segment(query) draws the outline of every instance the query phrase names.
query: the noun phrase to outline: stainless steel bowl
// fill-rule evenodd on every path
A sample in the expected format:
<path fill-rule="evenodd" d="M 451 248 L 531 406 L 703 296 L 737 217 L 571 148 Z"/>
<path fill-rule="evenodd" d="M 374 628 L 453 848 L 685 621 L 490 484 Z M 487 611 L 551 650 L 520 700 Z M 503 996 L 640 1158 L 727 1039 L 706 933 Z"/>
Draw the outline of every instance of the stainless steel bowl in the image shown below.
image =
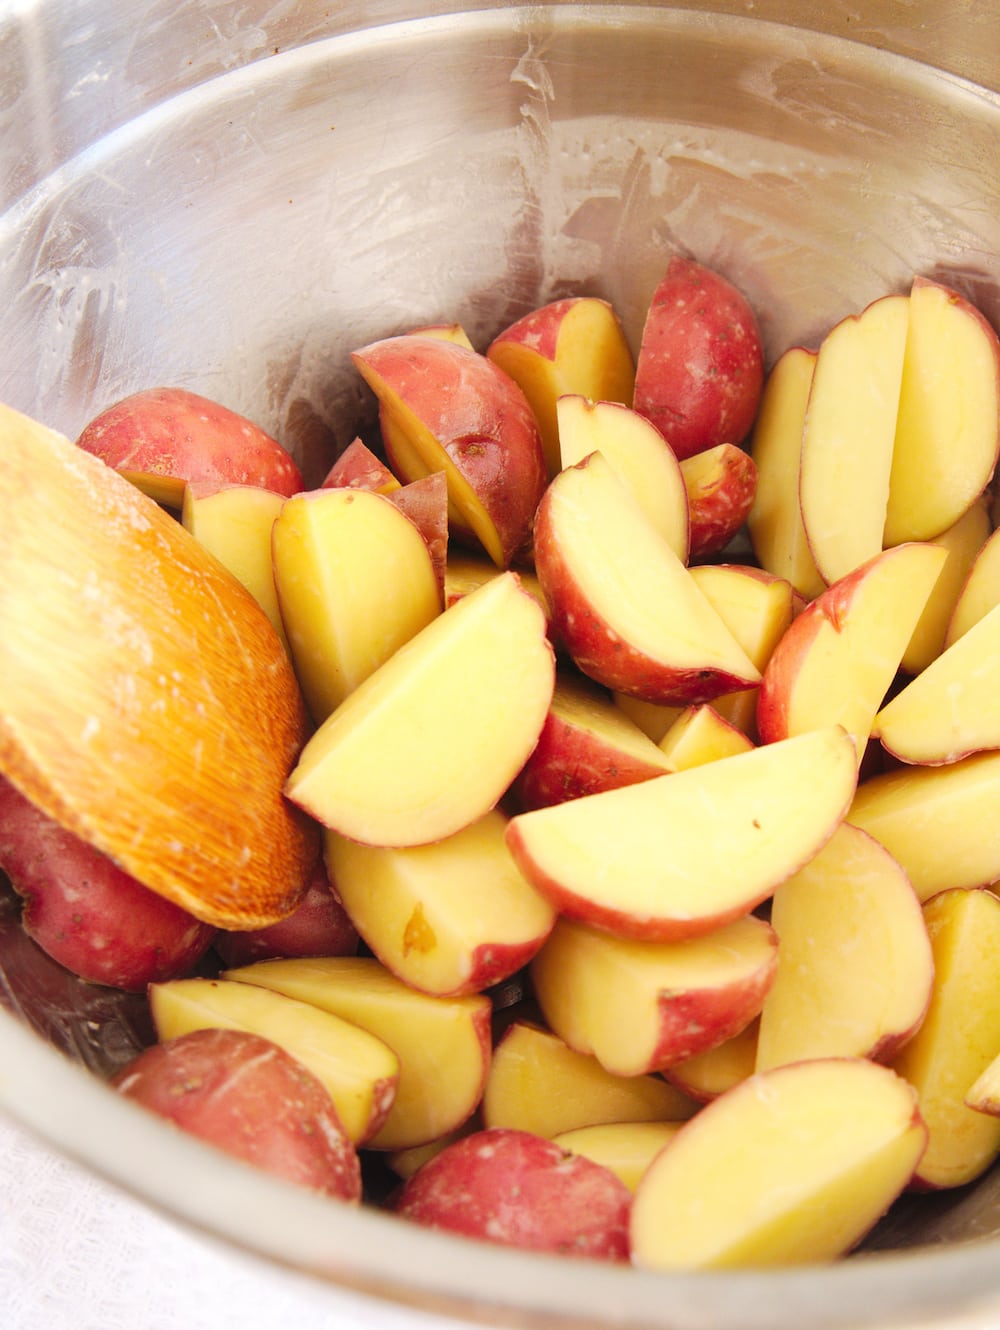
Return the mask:
<path fill-rule="evenodd" d="M 671 251 L 684 250 L 727 273 L 756 304 L 771 357 L 921 272 L 947 279 L 1000 324 L 1000 50 L 992 7 L 953 0 L 869 4 L 751 0 L 696 6 L 479 3 L 454 13 L 446 1 L 327 7 L 123 0 L 101 15 L 84 0 L 18 0 L 0 8 L 0 399 L 72 435 L 100 408 L 133 388 L 181 383 L 240 409 L 280 436 L 313 479 L 357 429 L 367 407 L 348 352 L 371 338 L 435 319 L 460 320 L 478 345 L 518 314 L 557 295 L 581 290 L 609 297 L 635 343 L 649 294 Z M 250 1171 L 173 1132 L 108 1091 L 99 1076 L 133 1048 L 138 1010 L 41 968 L 8 919 L 0 940 L 0 1108 L 60 1150 L 172 1215 L 272 1260 L 391 1298 L 507 1324 L 766 1330 L 954 1323 L 1000 1307 L 1000 1205 L 995 1174 L 968 1191 L 904 1205 L 860 1253 L 834 1267 L 683 1277 L 595 1267 L 480 1246 L 412 1228 L 377 1212 L 350 1213 Z"/>

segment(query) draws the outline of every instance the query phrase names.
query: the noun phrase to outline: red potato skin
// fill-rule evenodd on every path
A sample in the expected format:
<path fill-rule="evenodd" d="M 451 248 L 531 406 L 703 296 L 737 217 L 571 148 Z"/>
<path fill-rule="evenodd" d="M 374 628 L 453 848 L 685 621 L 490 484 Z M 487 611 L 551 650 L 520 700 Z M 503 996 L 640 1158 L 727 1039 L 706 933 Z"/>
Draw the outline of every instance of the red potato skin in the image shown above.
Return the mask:
<path fill-rule="evenodd" d="M 200 1139 L 277 1176 L 345 1202 L 357 1204 L 361 1198 L 361 1164 L 328 1092 L 310 1071 L 276 1045 L 250 1032 L 205 1028 L 150 1047 L 111 1080 L 118 1092 Z"/>
<path fill-rule="evenodd" d="M 544 723 L 536 747 L 512 785 L 511 793 L 518 810 L 525 812 L 642 781 L 665 774 L 667 767 L 645 761 L 604 741 L 597 735 L 550 711 Z"/>
<path fill-rule="evenodd" d="M 760 742 L 767 743 L 788 737 L 788 704 L 794 690 L 794 684 L 804 655 L 823 622 L 829 622 L 837 631 L 848 614 L 851 602 L 873 559 L 869 560 L 830 586 L 797 614 L 774 649 L 764 669 L 758 693 L 757 708 L 757 725 Z"/>
<path fill-rule="evenodd" d="M 695 480 L 686 462 L 680 463 L 687 487 L 689 505 L 690 561 L 702 559 L 723 549 L 743 526 L 752 507 L 757 492 L 758 472 L 756 464 L 750 454 L 733 444 L 721 444 L 701 455 L 717 454 L 717 461 L 709 473 Z"/>
<path fill-rule="evenodd" d="M 548 479 L 539 428 L 524 393 L 512 379 L 479 352 L 439 338 L 405 335 L 381 340 L 353 353 L 352 359 L 366 381 L 380 380 L 433 434 L 457 471 L 463 476 L 494 523 L 501 544 L 505 567 L 530 545 L 533 516 Z M 389 465 L 401 480 L 413 480 L 391 450 L 391 431 L 384 431 Z M 382 400 L 379 409 L 384 419 L 388 409 Z"/>
<path fill-rule="evenodd" d="M 675 1064 L 719 1046 L 743 1031 L 758 1016 L 776 975 L 778 959 L 778 944 L 776 936 L 767 963 L 738 984 L 718 991 L 696 990 L 661 995 L 659 1000 L 660 1032 L 656 1048 L 649 1061 L 647 1072 L 664 1072 Z"/>
<path fill-rule="evenodd" d="M 321 484 L 320 488 L 355 488 L 380 493 L 387 493 L 400 487 L 398 481 L 384 464 L 367 446 L 360 437 L 356 437 L 335 461 Z"/>
<path fill-rule="evenodd" d="M 614 1262 L 629 1260 L 628 1224 L 632 1193 L 611 1171 L 529 1132 L 500 1127 L 479 1130 L 453 1143 L 423 1165 L 402 1186 L 392 1207 L 399 1216 L 426 1226 L 508 1246 Z"/>
<path fill-rule="evenodd" d="M 775 936 L 768 961 L 751 975 L 720 989 L 692 989 L 660 994 L 658 1002 L 658 1038 L 645 1065 L 631 1070 L 630 1074 L 666 1073 L 674 1065 L 718 1047 L 741 1032 L 759 1016 L 765 999 L 774 981 L 778 963 L 777 940 Z M 575 1051 L 591 1054 L 591 1048 L 579 1047 Z"/>
<path fill-rule="evenodd" d="M 491 345 L 495 345 L 510 342 L 530 348 L 541 357 L 551 362 L 555 361 L 560 331 L 565 317 L 577 302 L 578 297 L 567 297 L 549 303 L 524 315 L 498 334 Z"/>
<path fill-rule="evenodd" d="M 188 974 L 210 948 L 216 930 L 144 886 L 115 865 L 111 859 L 46 816 L 8 781 L 0 777 L 0 865 L 24 903 L 21 918 L 24 931 L 50 957 L 83 980 L 128 992 L 144 992 L 148 984 Z"/>
<path fill-rule="evenodd" d="M 414 523 L 423 538 L 428 550 L 444 603 L 449 528 L 448 515 L 448 500 L 446 474 L 437 472 L 386 493 L 385 497 Z"/>
<path fill-rule="evenodd" d="M 680 460 L 722 443 L 739 444 L 749 435 L 757 412 L 763 386 L 764 364 L 762 341 L 755 313 L 742 293 L 718 273 L 693 260 L 674 255 L 650 302 L 637 359 L 633 408 L 657 426 Z"/>
<path fill-rule="evenodd" d="M 763 903 L 771 893 L 773 886 L 756 899 L 746 899 L 725 910 L 716 910 L 711 914 L 678 918 L 637 918 L 630 912 L 613 908 L 577 894 L 570 883 L 556 878 L 541 869 L 525 844 L 521 828 L 515 815 L 506 830 L 506 843 L 519 869 L 536 890 L 544 896 L 558 913 L 572 921 L 625 938 L 662 942 L 680 942 L 705 935 L 743 916 Z"/>
<path fill-rule="evenodd" d="M 355 955 L 359 944 L 359 935 L 342 902 L 328 880 L 323 862 L 317 865 L 303 901 L 289 917 L 264 929 L 241 932 L 218 930 L 213 947 L 227 968 L 235 968 L 265 959 Z"/>
<path fill-rule="evenodd" d="M 534 535 L 534 564 L 549 610 L 554 640 L 559 642 L 583 674 L 609 689 L 656 704 L 684 706 L 709 702 L 725 694 L 753 686 L 757 681 L 709 668 L 683 668 L 652 658 L 618 637 L 598 615 L 567 568 L 552 519 L 551 491 L 547 491 L 537 510 Z"/>
<path fill-rule="evenodd" d="M 300 470 L 279 443 L 254 423 L 217 402 L 180 387 L 163 386 L 134 393 L 103 410 L 84 427 L 76 444 L 116 469 L 170 476 L 186 481 L 200 497 L 237 483 L 265 488 L 287 497 L 304 489 Z"/>

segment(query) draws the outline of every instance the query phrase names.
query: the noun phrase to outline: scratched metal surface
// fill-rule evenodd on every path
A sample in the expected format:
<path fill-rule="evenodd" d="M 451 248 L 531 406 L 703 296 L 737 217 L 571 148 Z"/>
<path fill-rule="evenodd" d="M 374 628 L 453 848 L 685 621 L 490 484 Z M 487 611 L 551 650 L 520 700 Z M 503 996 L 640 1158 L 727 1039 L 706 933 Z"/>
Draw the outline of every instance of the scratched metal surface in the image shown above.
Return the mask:
<path fill-rule="evenodd" d="M 348 361 L 352 347 L 417 322 L 462 321 L 478 346 L 519 313 L 559 294 L 584 290 L 611 298 L 635 344 L 648 297 L 669 252 L 686 251 L 732 276 L 759 309 L 770 357 L 794 342 L 813 343 L 832 322 L 921 272 L 947 279 L 1000 323 L 1000 48 L 991 5 L 929 1 L 865 6 L 780 0 L 671 6 L 593 5 L 428 4 L 120 3 L 105 17 L 84 1 L 0 3 L 0 398 L 73 436 L 99 407 L 152 381 L 181 383 L 231 404 L 275 432 L 314 478 L 366 420 L 366 399 Z M 58 1149 L 187 1222 L 275 1261 L 415 1306 L 451 1310 L 496 1324 L 734 1330 L 971 1323 L 1000 1305 L 1000 1183 L 994 1175 L 963 1194 L 907 1200 L 873 1234 L 866 1252 L 832 1269 L 691 1279 L 564 1266 L 518 1253 L 472 1249 L 369 1212 L 350 1217 L 171 1138 L 106 1091 L 100 1080 L 148 1036 L 141 1005 L 75 983 L 26 948 L 9 905 L 0 933 L 0 1107 Z"/>

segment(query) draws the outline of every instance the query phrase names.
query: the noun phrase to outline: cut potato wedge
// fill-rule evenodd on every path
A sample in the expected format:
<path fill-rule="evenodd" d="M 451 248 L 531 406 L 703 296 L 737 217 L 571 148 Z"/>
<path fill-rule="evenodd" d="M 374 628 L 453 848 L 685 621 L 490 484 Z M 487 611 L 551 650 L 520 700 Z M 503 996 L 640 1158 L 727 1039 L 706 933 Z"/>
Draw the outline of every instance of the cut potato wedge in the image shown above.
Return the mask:
<path fill-rule="evenodd" d="M 818 1059 L 758 1073 L 714 1101 L 680 1129 L 654 1159 L 635 1192 L 631 1221 L 632 1260 L 642 1268 L 672 1271 L 778 1266 L 828 1260 L 850 1251 L 908 1185 L 926 1145 L 927 1132 L 918 1112 L 915 1091 L 897 1074 L 865 1059 Z"/>
<path fill-rule="evenodd" d="M 753 909 L 825 844 L 844 816 L 855 790 L 857 763 L 853 741 L 836 725 L 642 783 L 516 816 L 507 829 L 508 844 L 526 876 L 567 917 L 638 938 L 674 940 L 701 935 Z"/>

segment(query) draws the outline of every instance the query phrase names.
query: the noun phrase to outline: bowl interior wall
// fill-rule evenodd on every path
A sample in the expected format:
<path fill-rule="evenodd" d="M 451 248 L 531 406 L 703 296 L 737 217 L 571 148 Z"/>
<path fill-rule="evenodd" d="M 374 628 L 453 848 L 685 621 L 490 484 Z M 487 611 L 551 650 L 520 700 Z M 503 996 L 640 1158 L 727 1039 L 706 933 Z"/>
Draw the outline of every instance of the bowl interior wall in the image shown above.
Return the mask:
<path fill-rule="evenodd" d="M 738 15 L 623 5 L 509 5 L 377 25 L 362 16 L 331 31 L 302 29 L 273 56 L 230 33 L 232 65 L 193 80 L 176 43 L 202 29 L 192 20 L 169 35 L 165 12 L 150 10 L 178 72 L 172 81 L 162 64 L 132 71 L 154 91 L 136 100 L 134 117 L 94 116 L 94 132 L 52 138 L 52 171 L 36 179 L 25 156 L 2 157 L 7 204 L 0 216 L 0 399 L 73 436 L 97 410 L 131 391 L 157 383 L 179 383 L 225 402 L 277 433 L 314 481 L 373 413 L 349 361 L 354 346 L 423 322 L 460 321 L 480 348 L 511 319 L 556 296 L 582 291 L 612 300 L 636 349 L 648 298 L 671 252 L 687 252 L 729 275 L 758 308 L 770 359 L 795 342 L 814 346 L 826 328 L 889 290 L 905 290 L 915 271 L 947 280 L 1000 323 L 1000 97 L 947 71 L 872 46 Z M 473 1262 L 488 1306 L 586 1324 L 592 1308 L 619 1306 L 620 1324 L 700 1327 L 724 1312 L 729 1330 L 758 1325 L 740 1284 L 672 1282 L 662 1311 L 652 1283 L 596 1271 L 552 1286 L 491 1253 Z M 848 1306 L 865 1325 L 946 1304 L 935 1266 L 897 1257 L 860 1259 L 803 1284 L 800 1275 L 771 1277 L 768 1326 L 835 1325 Z M 50 1104 L 39 1128 L 59 1145 L 153 1201 L 278 1259 L 289 1260 L 288 1240 L 260 1216 L 225 1215 L 206 1197 L 186 1199 L 136 1152 L 126 1175 L 93 1132 L 86 1140 Z M 15 943 L 0 950 L 0 990 L 21 1019 L 76 1059 L 105 1071 L 108 1050 L 89 1041 L 86 1003 L 36 982 Z M 970 1193 L 903 1210 L 871 1246 L 947 1245 L 1000 1232 L 995 1176 Z M 344 1230 L 345 1260 L 304 1264 L 406 1297 L 432 1283 L 391 1237 L 392 1273 Z M 5 1042 L 40 1084 L 61 1076 L 40 1038 Z M 1000 1295 L 1000 1281 L 974 1253 L 962 1281 L 970 1296 Z M 31 1074 L 18 1092 L 0 1081 L 0 1106 L 29 1119 Z M 69 115 L 64 100 L 40 101 L 25 142 L 43 141 L 45 115 Z M 286 1231 L 299 1232 L 312 1211 L 295 1196 L 281 1202 Z M 476 1301 L 466 1273 L 458 1289 L 448 1273 L 432 1296 Z"/>

